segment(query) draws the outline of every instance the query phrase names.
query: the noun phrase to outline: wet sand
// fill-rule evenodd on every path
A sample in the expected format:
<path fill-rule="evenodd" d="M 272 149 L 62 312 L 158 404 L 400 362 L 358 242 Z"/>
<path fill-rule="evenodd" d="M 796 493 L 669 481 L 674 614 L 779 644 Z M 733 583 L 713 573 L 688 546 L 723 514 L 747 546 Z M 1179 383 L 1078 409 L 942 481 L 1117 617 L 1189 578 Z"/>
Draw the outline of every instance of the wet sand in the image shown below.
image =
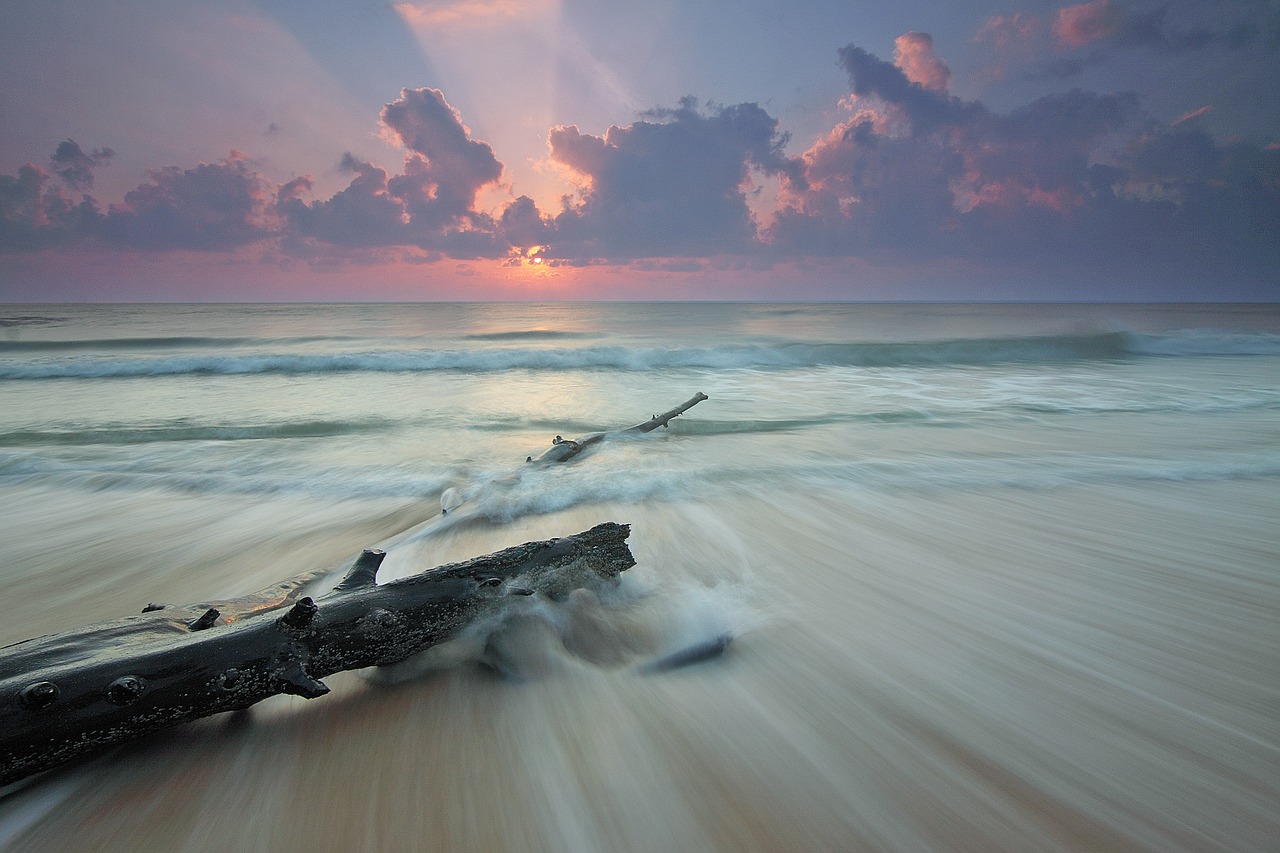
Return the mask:
<path fill-rule="evenodd" d="M 355 672 L 333 676 L 332 695 L 313 701 L 281 696 L 242 714 L 175 729 L 77 768 L 52 774 L 0 800 L 0 837 L 12 851 L 271 850 L 643 851 L 944 850 L 1267 850 L 1280 839 L 1280 619 L 1280 490 L 1267 479 L 935 492 L 741 491 L 706 500 L 582 507 L 499 525 L 464 525 L 427 541 L 404 561 L 438 563 L 613 520 L 631 522 L 637 559 L 620 597 L 574 603 L 513 620 L 497 638 L 522 679 L 504 679 L 476 664 L 469 649 L 392 685 Z M 424 504 L 340 505 L 275 501 L 265 518 L 247 501 L 201 498 L 146 506 L 134 496 L 132 507 L 102 505 L 96 518 L 118 520 L 115 539 L 99 523 L 65 524 L 81 507 L 46 522 L 60 534 L 59 567 L 22 552 L 11 553 L 7 581 L 42 609 L 4 607 L 3 641 L 131 610 L 139 602 L 239 592 L 356 550 L 431 514 Z M 674 672 L 645 675 L 636 666 L 676 647 L 728 631 L 735 637 L 722 657 Z M 36 527 L 44 516 L 36 488 L 22 506 Z"/>

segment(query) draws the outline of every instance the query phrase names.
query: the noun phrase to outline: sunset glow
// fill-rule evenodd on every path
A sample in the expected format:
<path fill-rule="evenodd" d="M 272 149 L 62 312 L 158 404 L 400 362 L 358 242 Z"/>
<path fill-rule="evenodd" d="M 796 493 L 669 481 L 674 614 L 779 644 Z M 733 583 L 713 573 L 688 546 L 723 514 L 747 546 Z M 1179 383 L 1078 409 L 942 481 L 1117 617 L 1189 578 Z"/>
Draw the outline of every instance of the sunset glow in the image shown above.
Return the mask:
<path fill-rule="evenodd" d="M 790 298 L 881 298 L 887 281 L 901 298 L 981 298 L 1010 291 L 1031 298 L 1278 298 L 1280 246 L 1270 226 L 1280 205 L 1280 122 L 1254 105 L 1280 99 L 1280 23 L 1254 20 L 1244 0 L 1219 4 L 1212 15 L 1188 0 L 1158 6 L 1124 0 L 1006 5 L 995 14 L 968 2 L 915 18 L 871 4 L 843 4 L 840 11 L 797 8 L 784 28 L 755 12 L 724 21 L 672 2 L 642 12 L 544 0 L 408 2 L 321 26 L 303 12 L 243 1 L 224 14 L 148 2 L 126 6 L 90 40 L 76 42 L 72 7 L 8 6 L 0 17 L 15 38 L 0 64 L 8 81 L 0 142 L 0 298 L 230 298 L 506 298 L 511 272 L 542 276 L 557 298 L 633 298 L 638 293 L 752 299 L 763 281 Z M 167 81 L 155 90 L 104 84 L 133 78 Z"/>

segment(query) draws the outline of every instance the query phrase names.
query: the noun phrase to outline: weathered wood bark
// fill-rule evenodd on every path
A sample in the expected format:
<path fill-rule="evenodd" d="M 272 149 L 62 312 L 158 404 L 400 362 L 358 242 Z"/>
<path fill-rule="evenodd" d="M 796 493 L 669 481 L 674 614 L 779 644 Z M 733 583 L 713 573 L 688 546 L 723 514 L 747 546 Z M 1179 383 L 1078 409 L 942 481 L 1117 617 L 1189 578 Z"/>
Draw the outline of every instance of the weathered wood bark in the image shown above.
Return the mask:
<path fill-rule="evenodd" d="M 576 440 L 566 440 L 556 435 L 551 448 L 536 458 L 530 457 L 527 461 L 539 464 L 546 464 L 566 461 L 575 456 L 587 447 L 611 436 L 632 433 L 648 433 L 660 427 L 667 427 L 670 421 L 702 401 L 709 399 L 707 395 L 699 392 L 688 401 L 660 415 L 655 415 L 649 420 L 628 428 L 611 431 L 593 433 Z"/>
<path fill-rule="evenodd" d="M 524 544 L 378 586 L 375 575 L 385 553 L 367 549 L 332 591 L 315 599 L 299 595 L 321 572 L 300 575 L 247 598 L 175 608 L 151 604 L 141 615 L 0 648 L 0 785 L 48 769 L 77 756 L 169 726 L 226 711 L 245 708 L 280 693 L 314 698 L 329 692 L 321 679 L 335 672 L 397 662 L 453 636 L 484 614 L 497 610 L 507 596 L 541 593 L 558 599 L 577 587 L 612 580 L 635 563 L 626 541 L 630 527 L 607 522 L 573 536 Z"/>

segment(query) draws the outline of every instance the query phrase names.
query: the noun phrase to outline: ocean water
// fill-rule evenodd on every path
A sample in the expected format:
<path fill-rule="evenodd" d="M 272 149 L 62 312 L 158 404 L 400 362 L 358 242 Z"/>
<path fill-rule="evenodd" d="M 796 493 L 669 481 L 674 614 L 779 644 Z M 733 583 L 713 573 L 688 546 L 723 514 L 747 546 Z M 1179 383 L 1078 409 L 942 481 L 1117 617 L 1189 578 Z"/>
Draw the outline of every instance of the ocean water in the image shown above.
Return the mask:
<path fill-rule="evenodd" d="M 855 851 L 1032 850 L 1268 851 L 1280 843 L 1280 305 L 598 304 L 416 304 L 412 305 L 0 305 L 0 645 L 136 612 L 149 602 L 184 603 L 247 593 L 305 569 L 338 567 L 365 546 L 387 549 L 382 579 L 611 521 L 631 523 L 636 564 L 618 590 L 578 593 L 562 604 L 524 599 L 500 620 L 391 671 L 336 674 L 323 699 L 272 698 L 245 714 L 199 721 L 0 792 L 0 849 L 19 850 Z M 699 393 L 710 396 L 664 430 L 601 443 L 564 466 L 524 467 L 552 441 L 638 423 Z M 727 635 L 725 654 L 683 669 L 651 674 L 646 661 Z"/>

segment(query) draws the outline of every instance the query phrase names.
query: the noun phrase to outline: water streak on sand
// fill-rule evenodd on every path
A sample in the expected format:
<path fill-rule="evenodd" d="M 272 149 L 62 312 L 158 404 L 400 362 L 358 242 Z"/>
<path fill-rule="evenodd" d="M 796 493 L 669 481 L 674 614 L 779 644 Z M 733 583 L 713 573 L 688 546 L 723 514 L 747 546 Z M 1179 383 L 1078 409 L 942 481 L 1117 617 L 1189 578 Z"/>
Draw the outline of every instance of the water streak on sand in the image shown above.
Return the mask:
<path fill-rule="evenodd" d="M 9 306 L 0 326 L 0 644 L 137 611 L 148 602 L 233 597 L 308 568 L 336 568 L 365 546 L 384 547 L 383 579 L 613 520 L 631 523 L 637 563 L 616 592 L 519 601 L 447 646 L 389 673 L 336 675 L 324 700 L 271 699 L 246 718 L 204 721 L 0 796 L 0 843 L 15 851 L 241 849 L 445 850 L 1269 850 L 1279 836 L 1280 696 L 1280 309 L 1273 305 L 627 305 L 197 306 Z M 711 396 L 665 430 L 603 442 L 567 466 L 526 467 L 553 439 L 631 425 L 698 392 Z M 644 671 L 670 655 L 708 659 L 660 673 Z"/>

